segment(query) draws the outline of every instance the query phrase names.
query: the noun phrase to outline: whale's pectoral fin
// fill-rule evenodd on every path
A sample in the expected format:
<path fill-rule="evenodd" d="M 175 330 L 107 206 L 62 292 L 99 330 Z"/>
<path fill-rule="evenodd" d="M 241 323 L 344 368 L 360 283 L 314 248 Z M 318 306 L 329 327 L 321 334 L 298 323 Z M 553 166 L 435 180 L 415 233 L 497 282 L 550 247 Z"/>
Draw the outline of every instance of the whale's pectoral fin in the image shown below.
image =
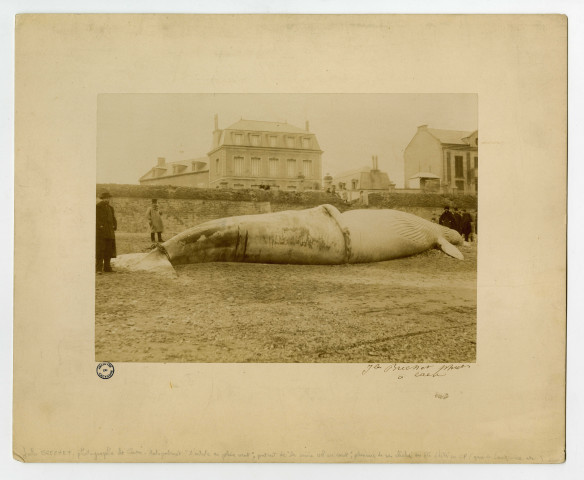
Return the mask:
<path fill-rule="evenodd" d="M 438 245 L 441 250 L 448 255 L 461 260 L 465 260 L 463 254 L 453 245 L 444 238 L 440 238 L 438 241 Z"/>
<path fill-rule="evenodd" d="M 164 252 L 164 249 L 158 247 L 147 253 L 139 253 L 119 255 L 116 259 L 112 259 L 112 263 L 115 268 L 120 271 L 140 271 L 161 274 L 176 277 L 176 272 Z"/>

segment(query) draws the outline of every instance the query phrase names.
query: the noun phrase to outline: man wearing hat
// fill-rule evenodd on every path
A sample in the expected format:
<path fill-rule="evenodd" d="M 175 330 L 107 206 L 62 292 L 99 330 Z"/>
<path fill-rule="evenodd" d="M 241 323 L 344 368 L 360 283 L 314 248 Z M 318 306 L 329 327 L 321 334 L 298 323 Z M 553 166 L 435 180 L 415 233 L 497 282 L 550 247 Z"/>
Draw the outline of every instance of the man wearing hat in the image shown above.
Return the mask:
<path fill-rule="evenodd" d="M 117 228 L 117 222 L 114 213 L 114 208 L 109 204 L 111 196 L 109 192 L 105 191 L 99 195 L 100 200 L 96 206 L 96 272 L 111 272 L 113 271 L 110 265 L 110 259 L 116 257 L 115 231 Z"/>
<path fill-rule="evenodd" d="M 450 207 L 449 206 L 445 206 L 443 212 L 439 218 L 439 224 L 447 227 L 452 229 L 456 229 L 456 220 L 454 216 L 450 211 Z"/>
<path fill-rule="evenodd" d="M 472 218 L 470 214 L 465 210 L 467 209 L 462 209 L 461 231 L 460 233 L 465 236 L 464 237 L 466 242 L 468 242 L 472 231 Z"/>
<path fill-rule="evenodd" d="M 462 215 L 458 208 L 459 207 L 454 207 L 454 210 L 453 215 L 455 219 L 455 226 L 450 228 L 456 229 L 455 230 L 460 234 L 462 233 Z"/>
<path fill-rule="evenodd" d="M 157 199 L 152 199 L 152 205 L 148 209 L 146 213 L 146 217 L 148 220 L 150 228 L 151 240 L 153 243 L 155 240 L 155 234 L 159 235 L 158 236 L 158 242 L 163 242 L 161 235 L 163 231 L 163 222 L 161 217 L 162 213 L 158 208 Z"/>

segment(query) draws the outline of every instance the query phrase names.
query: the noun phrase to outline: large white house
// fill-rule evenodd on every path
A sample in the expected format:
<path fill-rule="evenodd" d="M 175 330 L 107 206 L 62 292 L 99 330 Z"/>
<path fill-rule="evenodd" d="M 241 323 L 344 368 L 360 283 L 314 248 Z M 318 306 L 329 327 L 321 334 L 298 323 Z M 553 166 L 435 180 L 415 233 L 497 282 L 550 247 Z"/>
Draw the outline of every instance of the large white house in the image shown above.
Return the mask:
<path fill-rule="evenodd" d="M 159 158 L 158 163 L 139 179 L 141 184 L 156 184 L 219 188 L 258 188 L 263 185 L 275 189 L 290 191 L 317 190 L 321 188 L 322 176 L 322 151 L 314 134 L 309 131 L 309 123 L 302 129 L 284 122 L 272 122 L 248 120 L 243 119 L 224 129 L 219 128 L 216 114 L 211 148 L 206 157 L 191 160 L 167 163 L 164 158 Z"/>

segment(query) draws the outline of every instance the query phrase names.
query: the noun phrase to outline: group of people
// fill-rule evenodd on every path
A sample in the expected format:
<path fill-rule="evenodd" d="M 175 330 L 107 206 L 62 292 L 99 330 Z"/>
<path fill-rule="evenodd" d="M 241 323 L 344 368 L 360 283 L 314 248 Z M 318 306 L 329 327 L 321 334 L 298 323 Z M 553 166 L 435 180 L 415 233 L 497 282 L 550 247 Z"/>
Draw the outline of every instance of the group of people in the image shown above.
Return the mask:
<path fill-rule="evenodd" d="M 443 212 L 440 216 L 438 222 L 439 224 L 455 230 L 460 234 L 464 236 L 465 241 L 472 241 L 473 227 L 474 222 L 474 231 L 475 233 L 479 230 L 477 228 L 478 214 L 475 214 L 474 220 L 469 212 L 465 209 L 460 210 L 455 206 L 452 213 L 449 206 L 445 206 Z"/>
<path fill-rule="evenodd" d="M 99 195 L 100 200 L 96 205 L 96 272 L 113 272 L 111 265 L 111 258 L 116 258 L 116 249 L 115 232 L 117 229 L 117 222 L 114 210 L 110 203 L 111 195 L 109 192 L 105 191 Z M 159 242 L 163 242 L 162 235 L 164 228 L 162 217 L 162 213 L 159 208 L 157 199 L 151 199 L 151 206 L 147 209 L 146 214 L 150 229 L 150 236 L 151 242 L 155 242 L 156 235 Z"/>

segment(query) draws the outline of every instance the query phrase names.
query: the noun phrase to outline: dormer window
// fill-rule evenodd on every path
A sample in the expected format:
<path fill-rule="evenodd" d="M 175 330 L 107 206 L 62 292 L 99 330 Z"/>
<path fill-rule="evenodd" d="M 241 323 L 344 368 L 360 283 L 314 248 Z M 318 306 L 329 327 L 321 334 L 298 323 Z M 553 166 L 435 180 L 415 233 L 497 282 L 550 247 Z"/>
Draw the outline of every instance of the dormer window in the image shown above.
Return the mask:
<path fill-rule="evenodd" d="M 270 147 L 276 147 L 277 143 L 277 137 L 275 136 L 271 136 L 270 135 L 269 140 Z"/>
<path fill-rule="evenodd" d="M 302 138 L 302 147 L 306 149 L 310 147 L 310 139 L 308 138 Z"/>
<path fill-rule="evenodd" d="M 235 145 L 242 145 L 243 134 L 235 134 L 234 137 Z"/>
<path fill-rule="evenodd" d="M 286 137 L 286 144 L 288 148 L 294 148 L 294 137 Z"/>
<path fill-rule="evenodd" d="M 251 145 L 254 146 L 259 146 L 260 144 L 260 136 L 258 135 L 251 135 Z"/>

